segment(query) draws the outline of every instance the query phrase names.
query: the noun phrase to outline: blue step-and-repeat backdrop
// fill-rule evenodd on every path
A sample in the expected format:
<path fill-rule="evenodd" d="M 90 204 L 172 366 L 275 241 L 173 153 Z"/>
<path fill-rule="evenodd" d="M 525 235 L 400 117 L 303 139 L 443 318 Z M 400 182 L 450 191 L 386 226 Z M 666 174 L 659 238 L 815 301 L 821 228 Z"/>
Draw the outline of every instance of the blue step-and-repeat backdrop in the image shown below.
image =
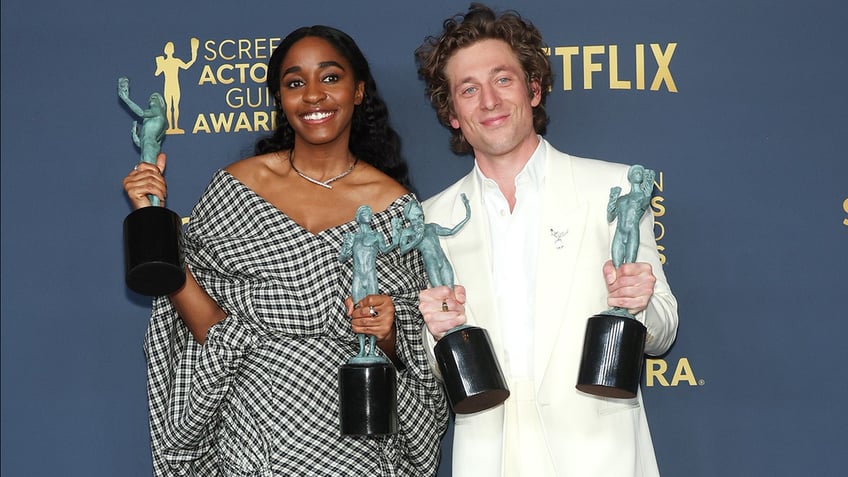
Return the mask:
<path fill-rule="evenodd" d="M 645 165 L 656 170 L 655 233 L 669 279 L 680 304 L 679 339 L 667 356 L 647 361 L 642 389 L 661 470 L 665 476 L 845 476 L 848 324 L 848 161 L 843 147 L 848 135 L 848 6 L 835 0 L 739 1 L 525 0 L 490 4 L 498 9 L 515 8 L 538 25 L 548 43 L 556 76 L 549 104 L 552 120 L 547 138 L 557 147 L 572 154 Z M 254 139 L 270 130 L 270 102 L 264 90 L 264 66 L 273 47 L 294 27 L 322 22 L 350 32 L 368 56 L 399 133 L 421 198 L 429 197 L 471 168 L 471 158 L 453 156 L 416 75 L 413 51 L 426 35 L 438 32 L 443 19 L 468 7 L 468 1 L 243 1 L 49 2 L 2 0 L 2 475 L 7 476 L 145 476 L 151 474 L 142 342 L 151 299 L 127 291 L 123 280 L 122 221 L 130 211 L 120 181 L 139 158 L 129 132 L 134 118 L 115 95 L 118 76 L 130 77 L 130 98 L 143 105 L 151 91 L 165 92 L 178 112 L 178 129 L 167 136 L 169 208 L 186 217 L 215 170 L 250 153 Z"/>

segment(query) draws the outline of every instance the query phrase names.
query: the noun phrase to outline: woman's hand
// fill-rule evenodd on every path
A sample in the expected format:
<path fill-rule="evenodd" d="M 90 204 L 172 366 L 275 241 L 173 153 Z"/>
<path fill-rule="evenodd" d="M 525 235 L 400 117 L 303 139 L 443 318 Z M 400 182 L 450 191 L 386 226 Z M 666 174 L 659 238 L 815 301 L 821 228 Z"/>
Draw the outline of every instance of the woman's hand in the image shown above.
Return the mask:
<path fill-rule="evenodd" d="M 394 324 L 395 314 L 395 308 L 391 297 L 384 295 L 368 295 L 355 305 L 349 296 L 345 301 L 348 314 L 351 318 L 352 329 L 354 333 L 374 336 L 377 345 L 392 362 L 399 368 L 403 367 L 398 358 L 396 347 L 397 331 Z"/>
<path fill-rule="evenodd" d="M 390 341 L 393 349 L 396 335 L 394 324 L 394 318 L 395 308 L 391 297 L 384 295 L 368 295 L 357 304 L 353 304 L 352 298 L 348 297 L 345 302 L 348 314 L 351 318 L 352 332 L 375 336 L 378 344 Z"/>
<path fill-rule="evenodd" d="M 163 206 L 167 195 L 167 186 L 163 175 L 166 163 L 166 154 L 160 153 L 157 157 L 156 165 L 143 162 L 139 162 L 123 180 L 123 186 L 131 202 L 134 209 L 151 206 L 149 195 L 153 195 L 158 197 Z"/>

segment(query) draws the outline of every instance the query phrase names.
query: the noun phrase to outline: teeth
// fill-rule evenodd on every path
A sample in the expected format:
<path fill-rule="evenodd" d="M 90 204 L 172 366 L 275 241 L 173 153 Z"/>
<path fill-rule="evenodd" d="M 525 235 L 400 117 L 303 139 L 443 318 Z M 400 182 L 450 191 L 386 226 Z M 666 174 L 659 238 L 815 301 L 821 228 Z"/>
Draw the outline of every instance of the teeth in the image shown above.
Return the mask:
<path fill-rule="evenodd" d="M 332 113 L 326 112 L 312 112 L 314 113 L 309 113 L 303 116 L 305 120 L 317 120 L 324 119 L 330 116 L 331 116 Z"/>

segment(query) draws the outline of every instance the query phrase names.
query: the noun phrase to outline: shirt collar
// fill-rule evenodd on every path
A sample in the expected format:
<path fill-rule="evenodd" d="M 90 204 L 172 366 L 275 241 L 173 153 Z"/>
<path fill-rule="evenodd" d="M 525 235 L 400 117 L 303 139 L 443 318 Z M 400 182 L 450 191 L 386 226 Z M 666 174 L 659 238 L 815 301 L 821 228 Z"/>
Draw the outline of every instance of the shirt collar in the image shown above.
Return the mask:
<path fill-rule="evenodd" d="M 544 182 L 544 176 L 548 145 L 547 141 L 539 135 L 539 142 L 535 150 L 525 165 L 515 178 L 516 187 L 523 185 L 532 187 L 536 190 L 540 190 Z M 474 173 L 479 186 L 483 186 L 487 183 L 493 183 L 494 181 L 486 177 L 480 169 L 475 157 Z"/>

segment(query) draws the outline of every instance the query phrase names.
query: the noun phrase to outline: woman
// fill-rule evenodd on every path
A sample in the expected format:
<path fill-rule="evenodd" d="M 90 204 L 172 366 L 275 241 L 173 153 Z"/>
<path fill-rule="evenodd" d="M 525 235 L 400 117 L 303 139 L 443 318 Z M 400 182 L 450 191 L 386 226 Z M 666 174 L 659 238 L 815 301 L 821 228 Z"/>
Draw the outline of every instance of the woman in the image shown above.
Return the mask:
<path fill-rule="evenodd" d="M 427 285 L 420 255 L 401 257 L 396 250 L 376 259 L 382 294 L 368 295 L 355 305 L 350 298 L 352 269 L 337 259 L 345 234 L 356 231 L 355 213 L 362 204 L 374 209 L 373 228 L 390 238 L 392 218 L 400 217 L 405 204 L 413 200 L 397 135 L 389 126 L 387 108 L 379 96 L 367 62 L 351 37 L 328 26 L 299 28 L 284 39 L 269 59 L 267 84 L 277 106 L 277 128 L 272 136 L 257 142 L 255 156 L 237 162 L 216 173 L 193 212 L 186 234 L 187 283 L 181 290 L 156 300 L 145 345 L 149 366 L 148 382 L 154 462 L 157 475 L 249 476 L 282 475 L 433 475 L 437 468 L 439 439 L 446 426 L 447 411 L 441 389 L 429 369 L 421 335 L 423 322 L 417 309 L 417 292 Z M 378 438 L 340 437 L 338 416 L 337 369 L 357 352 L 356 333 L 373 335 L 380 350 L 398 365 L 399 434 Z M 164 199 L 166 187 L 161 175 L 166 159 L 161 154 L 157 166 L 141 164 L 124 179 L 124 186 L 135 208 L 149 205 L 147 193 Z"/>

